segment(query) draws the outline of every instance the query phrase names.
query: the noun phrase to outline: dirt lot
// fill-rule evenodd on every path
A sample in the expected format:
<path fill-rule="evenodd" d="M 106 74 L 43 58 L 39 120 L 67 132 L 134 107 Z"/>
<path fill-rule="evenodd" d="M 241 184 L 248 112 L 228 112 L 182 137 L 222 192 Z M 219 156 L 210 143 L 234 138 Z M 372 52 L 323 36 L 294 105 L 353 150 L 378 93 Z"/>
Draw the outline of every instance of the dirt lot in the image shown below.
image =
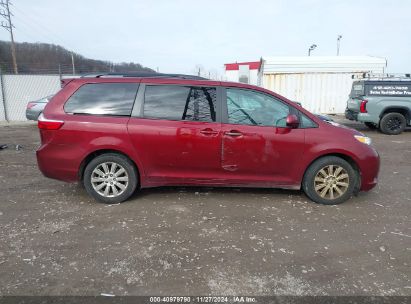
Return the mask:
<path fill-rule="evenodd" d="M 0 295 L 99 295 L 104 292 L 119 295 L 228 295 L 233 294 L 252 295 L 275 294 L 306 295 L 411 295 L 411 190 L 411 131 L 398 136 L 388 136 L 358 127 L 372 138 L 381 155 L 382 163 L 379 185 L 371 192 L 362 194 L 339 206 L 323 206 L 312 203 L 300 192 L 253 189 L 169 188 L 144 190 L 129 201 L 120 205 L 103 205 L 91 200 L 80 186 L 47 179 L 41 175 L 36 165 L 35 150 L 39 143 L 38 131 L 34 125 L 4 126 L 0 127 L 0 144 L 22 145 L 23 149 L 17 152 L 13 146 L 0 152 Z"/>

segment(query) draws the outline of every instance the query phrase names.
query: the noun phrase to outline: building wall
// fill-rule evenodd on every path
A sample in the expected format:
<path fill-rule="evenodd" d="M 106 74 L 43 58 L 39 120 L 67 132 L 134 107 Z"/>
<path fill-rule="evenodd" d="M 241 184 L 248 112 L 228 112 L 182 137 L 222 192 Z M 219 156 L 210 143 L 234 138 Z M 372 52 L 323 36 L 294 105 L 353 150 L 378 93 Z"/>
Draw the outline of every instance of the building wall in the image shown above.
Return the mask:
<path fill-rule="evenodd" d="M 304 56 L 300 57 L 261 57 L 261 67 L 264 73 L 291 73 L 314 72 L 318 73 L 333 72 L 331 73 L 339 72 L 343 73 L 360 72 L 384 73 L 388 61 L 384 58 L 369 56 Z"/>
<path fill-rule="evenodd" d="M 365 72 L 382 74 L 385 70 L 387 62 L 385 58 L 380 58 L 368 56 L 306 56 L 302 57 L 262 57 L 261 62 L 261 66 L 258 75 L 258 85 L 284 96 L 292 100 L 301 102 L 304 107 L 310 111 L 316 113 L 337 114 L 344 113 L 348 96 L 350 92 L 353 81 L 352 76 L 360 76 Z"/>
<path fill-rule="evenodd" d="M 235 82 L 239 82 L 239 71 L 237 70 L 226 70 L 225 73 L 225 79 L 223 80 Z M 254 69 L 250 70 L 249 71 L 249 84 L 253 85 L 257 85 L 258 81 L 258 70 Z"/>
<path fill-rule="evenodd" d="M 226 70 L 225 72 L 224 79 L 225 81 L 238 82 L 239 75 L 239 71 L 237 70 Z"/>
<path fill-rule="evenodd" d="M 4 96 L 0 92 L 0 120 L 5 120 L 5 112 L 3 106 L 4 102 L 6 105 L 7 117 L 9 121 L 25 121 L 26 119 L 25 114 L 26 106 L 29 101 L 34 101 L 46 96 L 56 93 L 60 88 L 60 79 L 59 75 L 2 75 L 1 82 L 0 84 L 3 88 Z"/>
<path fill-rule="evenodd" d="M 301 102 L 303 107 L 314 113 L 337 114 L 345 113 L 346 103 L 353 82 L 352 75 L 361 75 L 361 73 L 285 73 L 280 74 L 264 74 L 263 87 L 286 97 L 291 100 Z"/>
<path fill-rule="evenodd" d="M 258 70 L 250 70 L 250 82 L 249 84 L 253 85 L 257 85 L 258 81 Z"/>

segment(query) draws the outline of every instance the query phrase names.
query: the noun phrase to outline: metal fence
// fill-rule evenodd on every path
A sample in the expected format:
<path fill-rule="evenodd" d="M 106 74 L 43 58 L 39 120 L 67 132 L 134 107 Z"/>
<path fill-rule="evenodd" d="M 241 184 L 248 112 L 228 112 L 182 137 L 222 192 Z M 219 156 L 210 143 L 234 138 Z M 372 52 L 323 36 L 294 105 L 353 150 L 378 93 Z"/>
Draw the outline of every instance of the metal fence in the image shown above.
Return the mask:
<path fill-rule="evenodd" d="M 54 94 L 60 89 L 60 75 L 28 75 L 0 74 L 0 121 L 25 121 L 26 119 L 25 114 L 26 106 L 29 101 L 34 101 L 46 96 Z"/>

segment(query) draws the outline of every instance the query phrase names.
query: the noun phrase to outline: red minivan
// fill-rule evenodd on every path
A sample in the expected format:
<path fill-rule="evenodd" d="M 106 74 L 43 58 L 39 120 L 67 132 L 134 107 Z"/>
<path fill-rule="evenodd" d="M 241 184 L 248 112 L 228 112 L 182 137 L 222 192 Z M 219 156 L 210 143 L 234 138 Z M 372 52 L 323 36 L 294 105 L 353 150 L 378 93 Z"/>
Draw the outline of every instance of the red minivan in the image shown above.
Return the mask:
<path fill-rule="evenodd" d="M 37 152 L 38 166 L 45 176 L 69 182 L 81 181 L 88 193 L 98 201 L 111 204 L 126 201 L 137 189 L 161 186 L 182 185 L 186 186 L 263 187 L 303 190 L 310 199 L 320 204 L 337 204 L 345 201 L 358 191 L 368 191 L 376 185 L 379 168 L 379 157 L 369 138 L 354 130 L 337 124 L 323 121 L 293 102 L 266 89 L 240 83 L 214 81 L 192 76 L 173 74 L 103 74 L 65 81 L 64 86 L 48 103 L 38 121 L 41 138 L 41 145 Z"/>

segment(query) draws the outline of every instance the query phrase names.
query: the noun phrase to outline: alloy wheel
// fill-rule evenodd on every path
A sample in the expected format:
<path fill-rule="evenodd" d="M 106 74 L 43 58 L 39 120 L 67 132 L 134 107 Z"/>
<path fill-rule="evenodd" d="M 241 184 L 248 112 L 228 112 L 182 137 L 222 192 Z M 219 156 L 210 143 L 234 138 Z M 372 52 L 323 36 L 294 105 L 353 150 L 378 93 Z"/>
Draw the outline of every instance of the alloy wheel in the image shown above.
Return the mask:
<path fill-rule="evenodd" d="M 391 118 L 387 123 L 387 126 L 390 130 L 395 131 L 401 128 L 401 125 L 402 123 L 400 119 L 396 117 Z"/>
<path fill-rule="evenodd" d="M 327 165 L 318 171 L 314 179 L 314 188 L 317 194 L 321 197 L 325 199 L 332 200 L 336 199 L 340 197 L 346 193 L 350 183 L 349 176 L 346 170 L 342 167 L 338 165 Z"/>
<path fill-rule="evenodd" d="M 117 163 L 113 162 L 104 162 L 96 166 L 97 167 L 92 171 L 91 178 L 91 183 L 94 190 L 100 195 L 104 197 L 116 197 L 122 194 L 127 188 L 129 182 L 129 178 L 127 172 L 124 167 Z"/>

